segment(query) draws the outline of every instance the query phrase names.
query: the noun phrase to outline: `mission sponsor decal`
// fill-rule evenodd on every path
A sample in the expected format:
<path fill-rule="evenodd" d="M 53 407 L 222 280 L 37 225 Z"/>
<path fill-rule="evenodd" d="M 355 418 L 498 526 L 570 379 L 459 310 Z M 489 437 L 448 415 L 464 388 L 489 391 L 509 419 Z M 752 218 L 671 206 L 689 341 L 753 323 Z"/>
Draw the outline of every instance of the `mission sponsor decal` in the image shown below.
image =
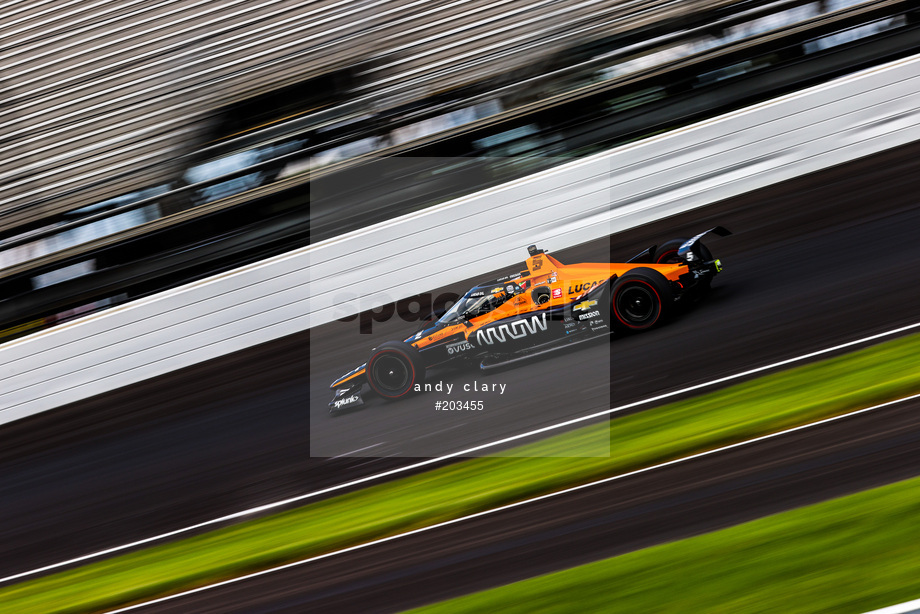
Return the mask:
<path fill-rule="evenodd" d="M 510 340 L 520 339 L 538 332 L 539 331 L 547 331 L 546 312 L 539 315 L 535 315 L 529 318 L 484 329 L 477 331 L 476 336 L 476 341 L 480 346 L 484 344 L 492 345 L 497 342 L 501 343 Z"/>
<path fill-rule="evenodd" d="M 588 313 L 584 314 L 578 316 L 578 320 L 587 320 L 593 318 L 599 317 L 601 312 L 597 311 L 593 311 Z"/>

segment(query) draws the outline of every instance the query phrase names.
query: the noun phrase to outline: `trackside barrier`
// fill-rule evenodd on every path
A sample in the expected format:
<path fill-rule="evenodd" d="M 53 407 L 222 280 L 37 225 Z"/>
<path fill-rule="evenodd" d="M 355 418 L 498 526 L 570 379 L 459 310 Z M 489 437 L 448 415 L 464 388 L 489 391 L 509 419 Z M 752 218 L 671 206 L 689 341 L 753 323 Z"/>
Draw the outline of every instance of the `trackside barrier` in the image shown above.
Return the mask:
<path fill-rule="evenodd" d="M 557 250 L 920 139 L 920 56 L 913 56 L 675 131 L 585 158 L 488 190 L 354 232 L 32 335 L 0 346 L 0 425 L 214 358 L 492 270 L 519 265 L 526 244 Z"/>

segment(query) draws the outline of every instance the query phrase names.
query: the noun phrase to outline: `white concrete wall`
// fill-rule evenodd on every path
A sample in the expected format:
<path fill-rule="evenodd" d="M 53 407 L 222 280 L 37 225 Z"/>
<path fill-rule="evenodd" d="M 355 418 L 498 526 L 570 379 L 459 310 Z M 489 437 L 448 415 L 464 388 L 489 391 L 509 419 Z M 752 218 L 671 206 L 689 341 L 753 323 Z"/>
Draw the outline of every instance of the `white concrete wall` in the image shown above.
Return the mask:
<path fill-rule="evenodd" d="M 573 162 L 508 184 L 338 237 L 274 258 L 101 313 L 0 346 L 0 424 L 5 423 L 316 326 L 347 315 L 492 270 L 521 263 L 524 246 L 535 243 L 553 251 L 916 140 L 920 137 L 920 56 L 915 56 L 637 143 Z"/>

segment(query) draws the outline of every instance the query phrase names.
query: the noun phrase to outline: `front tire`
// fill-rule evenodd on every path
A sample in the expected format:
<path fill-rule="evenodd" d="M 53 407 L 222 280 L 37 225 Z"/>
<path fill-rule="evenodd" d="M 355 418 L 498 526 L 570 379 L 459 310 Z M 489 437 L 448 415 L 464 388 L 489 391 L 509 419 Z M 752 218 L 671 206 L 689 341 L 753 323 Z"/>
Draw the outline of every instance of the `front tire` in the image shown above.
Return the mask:
<path fill-rule="evenodd" d="M 611 290 L 611 323 L 614 330 L 623 333 L 629 333 L 647 330 L 666 320 L 671 312 L 673 298 L 667 279 L 657 271 L 647 268 L 639 268 L 617 279 Z"/>
<path fill-rule="evenodd" d="M 367 364 L 366 371 L 367 380 L 372 390 L 384 399 L 392 401 L 410 395 L 416 387 L 424 382 L 425 370 L 417 350 L 409 344 L 402 342 L 390 341 L 382 344 L 373 350 Z"/>

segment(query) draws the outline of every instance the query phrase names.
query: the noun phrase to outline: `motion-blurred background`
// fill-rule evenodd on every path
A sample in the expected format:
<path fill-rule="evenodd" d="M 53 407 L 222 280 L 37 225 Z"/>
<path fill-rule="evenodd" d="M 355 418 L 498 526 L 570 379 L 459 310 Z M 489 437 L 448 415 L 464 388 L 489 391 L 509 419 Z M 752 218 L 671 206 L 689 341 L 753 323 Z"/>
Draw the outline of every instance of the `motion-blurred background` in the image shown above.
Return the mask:
<path fill-rule="evenodd" d="M 10 2 L 2 18 L 3 105 L 0 114 L 0 336 L 9 339 L 67 319 L 330 237 L 579 157 L 785 93 L 911 52 L 917 41 L 917 9 L 908 1 L 698 1 L 510 0 L 269 2 Z M 310 184 L 322 177 L 336 197 L 311 199 Z M 401 164 L 382 165 L 380 159 L 396 157 Z"/>
<path fill-rule="evenodd" d="M 623 611 L 756 611 L 822 610 L 859 612 L 919 595 L 915 531 L 915 493 L 802 516 L 817 538 L 782 527 L 758 542 L 711 531 L 920 475 L 917 361 L 911 339 L 809 370 L 812 362 L 912 332 L 918 314 L 917 96 L 920 8 L 909 0 L 389 0 L 38 0 L 0 5 L 0 612 L 103 611 L 266 568 L 631 471 L 886 402 L 905 405 L 604 485 L 446 529 L 341 556 L 155 609 L 174 612 L 397 611 L 707 533 L 725 549 L 690 549 L 690 559 L 648 565 L 665 573 L 656 585 L 647 570 L 540 598 L 568 596 L 571 611 L 611 611 L 603 598 L 615 582 L 640 601 Z M 419 293 L 461 293 L 481 277 L 520 259 L 539 232 L 548 242 L 600 212 L 604 232 L 547 246 L 564 262 L 602 261 L 722 224 L 736 232 L 713 249 L 727 266 L 706 306 L 660 329 L 493 375 L 513 392 L 477 416 L 433 417 L 432 396 L 330 416 L 330 381 L 365 360 L 374 341 L 408 335 L 406 320 L 372 318 L 376 335 L 361 335 L 353 317 L 364 302 L 320 303 L 339 292 L 338 278 L 393 286 L 392 301 Z M 522 432 L 584 416 L 586 407 L 637 406 L 600 419 L 600 454 L 575 454 L 558 439 L 517 441 L 534 446 L 514 459 L 448 460 L 414 468 L 415 457 L 453 453 Z M 705 384 L 717 397 L 645 411 L 648 398 L 684 399 Z M 753 371 L 795 360 L 810 365 L 763 383 Z M 355 478 L 381 485 L 343 501 L 333 497 Z M 123 562 L 116 556 L 159 534 L 153 550 Z M 186 545 L 181 538 L 252 518 L 248 523 Z M 860 550 L 836 550 L 873 534 L 878 525 L 892 531 Z M 514 611 L 499 600 L 474 603 L 469 611 Z M 513 218 L 520 202 L 551 222 Z M 721 390 L 748 369 L 751 388 Z M 333 509 L 316 524 L 312 502 L 321 499 Z M 115 567 L 62 570 L 101 559 Z M 728 587 L 691 575 L 709 570 Z M 525 612 L 536 608 L 518 595 L 509 599 Z M 691 607 L 681 600 L 694 588 L 702 591 Z M 807 541 L 825 560 L 803 555 Z"/>

